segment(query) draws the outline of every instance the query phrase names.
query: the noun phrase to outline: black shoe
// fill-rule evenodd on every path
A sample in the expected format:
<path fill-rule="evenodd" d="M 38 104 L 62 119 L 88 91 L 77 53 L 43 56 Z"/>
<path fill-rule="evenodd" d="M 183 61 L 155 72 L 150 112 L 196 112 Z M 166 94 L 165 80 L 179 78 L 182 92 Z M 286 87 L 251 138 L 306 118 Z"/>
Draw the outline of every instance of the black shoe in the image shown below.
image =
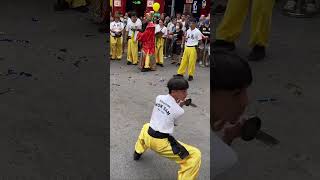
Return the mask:
<path fill-rule="evenodd" d="M 85 6 L 79 6 L 81 7 L 74 8 L 72 9 L 82 13 L 87 13 L 89 10 L 89 8 Z"/>
<path fill-rule="evenodd" d="M 173 77 L 184 77 L 184 76 L 180 74 L 175 74 L 177 75 L 173 75 Z"/>
<path fill-rule="evenodd" d="M 193 80 L 193 76 L 189 76 L 188 81 L 192 81 Z"/>
<path fill-rule="evenodd" d="M 257 46 L 254 46 L 248 57 L 248 61 L 259 61 L 263 59 L 266 55 L 265 51 L 265 47 L 264 46 L 260 46 L 256 45 Z"/>
<path fill-rule="evenodd" d="M 131 65 L 133 64 L 129 61 L 127 61 L 127 65 Z"/>
<path fill-rule="evenodd" d="M 157 64 L 161 67 L 164 67 L 163 64 Z"/>
<path fill-rule="evenodd" d="M 136 161 L 140 159 L 142 155 L 143 154 L 140 154 L 135 151 L 134 154 L 133 160 L 134 159 Z"/>
<path fill-rule="evenodd" d="M 132 65 L 138 65 L 138 63 L 132 63 Z"/>
<path fill-rule="evenodd" d="M 150 70 L 151 69 L 146 68 L 142 68 L 141 71 L 142 72 L 146 72 Z"/>
<path fill-rule="evenodd" d="M 216 40 L 213 44 L 213 49 L 216 50 L 224 50 L 231 51 L 235 50 L 235 43 L 233 42 L 229 42 L 222 40 Z"/>

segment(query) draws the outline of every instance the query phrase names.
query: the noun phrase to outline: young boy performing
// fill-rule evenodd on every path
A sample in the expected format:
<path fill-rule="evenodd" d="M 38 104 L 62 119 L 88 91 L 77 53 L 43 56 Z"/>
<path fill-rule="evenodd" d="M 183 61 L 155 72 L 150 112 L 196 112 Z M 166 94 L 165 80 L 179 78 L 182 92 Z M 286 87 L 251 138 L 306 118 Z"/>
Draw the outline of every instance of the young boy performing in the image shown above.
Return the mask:
<path fill-rule="evenodd" d="M 183 54 L 182 60 L 178 70 L 177 73 L 178 76 L 182 76 L 185 74 L 187 67 L 188 69 L 188 73 L 189 77 L 188 80 L 191 81 L 193 80 L 194 72 L 195 72 L 195 68 L 197 57 L 197 51 L 196 49 L 198 45 L 200 40 L 202 40 L 202 38 L 208 38 L 205 36 L 203 36 L 201 32 L 196 27 L 196 23 L 195 19 L 193 19 L 190 21 L 191 25 L 186 34 L 186 39 L 185 48 Z"/>
<path fill-rule="evenodd" d="M 171 134 L 173 133 L 176 120 L 183 115 L 184 111 L 182 107 L 185 103 L 185 99 L 187 95 L 187 90 L 189 87 L 188 81 L 181 77 L 176 77 L 171 78 L 167 85 L 170 94 L 157 96 L 155 105 L 152 114 L 150 123 L 146 123 L 143 127 L 141 131 L 135 146 L 134 160 L 139 160 L 142 154 L 149 148 L 157 153 L 161 156 L 165 157 L 174 161 L 180 165 L 180 168 L 178 172 L 178 180 L 192 180 L 197 179 L 201 163 L 201 152 L 197 148 L 183 143 L 174 139 Z"/>
<path fill-rule="evenodd" d="M 131 21 L 129 21 L 127 25 L 126 30 L 128 33 L 128 43 L 127 60 L 127 64 L 129 65 L 134 64 L 132 65 L 137 65 L 138 61 L 138 45 L 137 36 L 138 30 L 141 30 L 141 25 L 137 22 L 137 18 L 135 13 L 132 13 L 131 16 Z"/>
<path fill-rule="evenodd" d="M 121 21 L 120 23 L 120 18 L 119 14 L 116 14 L 114 18 L 115 18 L 115 21 L 111 22 L 110 25 L 110 37 L 111 49 L 112 55 L 111 60 L 118 59 L 116 60 L 121 60 L 122 58 L 122 40 L 123 42 L 122 36 L 122 32 L 124 28 L 124 25 Z"/>

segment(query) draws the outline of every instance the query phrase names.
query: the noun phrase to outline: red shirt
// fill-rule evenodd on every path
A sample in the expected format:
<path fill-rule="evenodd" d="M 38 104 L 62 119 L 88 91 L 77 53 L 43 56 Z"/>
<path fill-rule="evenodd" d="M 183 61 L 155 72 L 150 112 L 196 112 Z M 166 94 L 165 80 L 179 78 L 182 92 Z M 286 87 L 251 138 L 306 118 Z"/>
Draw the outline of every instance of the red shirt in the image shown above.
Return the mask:
<path fill-rule="evenodd" d="M 143 32 L 139 32 L 137 35 L 137 37 L 138 41 L 142 42 L 142 48 L 145 53 L 150 54 L 154 54 L 155 52 L 155 26 L 152 22 L 148 22 L 150 23 L 148 24 L 145 31 Z"/>

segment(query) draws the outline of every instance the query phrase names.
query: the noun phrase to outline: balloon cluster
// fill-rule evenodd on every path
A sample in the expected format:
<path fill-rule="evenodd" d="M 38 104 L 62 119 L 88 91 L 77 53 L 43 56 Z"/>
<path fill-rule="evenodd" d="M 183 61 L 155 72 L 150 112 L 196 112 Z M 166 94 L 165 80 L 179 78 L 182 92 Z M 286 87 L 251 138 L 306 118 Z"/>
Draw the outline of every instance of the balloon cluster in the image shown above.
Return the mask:
<path fill-rule="evenodd" d="M 160 4 L 157 2 L 152 5 L 154 6 L 152 6 L 155 13 L 153 13 L 153 21 L 160 19 L 160 13 L 158 12 L 160 8 Z"/>

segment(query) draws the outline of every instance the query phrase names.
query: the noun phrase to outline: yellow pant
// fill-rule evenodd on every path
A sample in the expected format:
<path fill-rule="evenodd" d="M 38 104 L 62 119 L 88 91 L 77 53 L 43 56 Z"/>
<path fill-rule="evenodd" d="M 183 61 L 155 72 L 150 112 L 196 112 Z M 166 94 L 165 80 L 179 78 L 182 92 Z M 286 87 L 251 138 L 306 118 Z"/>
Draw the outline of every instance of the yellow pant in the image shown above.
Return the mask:
<path fill-rule="evenodd" d="M 132 64 L 137 64 L 138 62 L 138 41 L 134 41 L 133 39 L 129 39 L 128 42 L 127 58 L 127 61 L 134 63 Z"/>
<path fill-rule="evenodd" d="M 185 46 L 185 48 L 183 54 L 182 60 L 179 68 L 178 69 L 177 74 L 184 75 L 186 71 L 187 67 L 188 69 L 188 75 L 190 76 L 194 76 L 195 69 L 197 57 L 197 52 L 196 47 L 189 47 Z"/>
<path fill-rule="evenodd" d="M 156 56 L 156 63 L 161 64 L 163 64 L 163 59 L 164 53 L 163 55 L 164 45 L 164 41 L 166 41 L 162 38 L 158 38 L 157 40 L 156 47 L 155 58 Z"/>
<path fill-rule="evenodd" d="M 69 5 L 71 8 L 75 8 L 83 6 L 86 6 L 87 2 L 86 4 L 86 0 L 65 0 Z"/>
<path fill-rule="evenodd" d="M 250 4 L 250 0 L 228 0 L 228 2 L 225 14 L 221 23 L 217 28 L 217 32 L 216 39 L 223 40 L 229 42 L 233 42 L 238 39 L 242 30 L 243 25 L 245 21 Z M 249 41 L 250 46 L 258 45 L 263 46 L 267 46 L 267 44 L 271 27 L 272 12 L 274 3 L 275 0 L 252 0 L 251 21 L 251 28 L 250 43 Z"/>
<path fill-rule="evenodd" d="M 141 68 L 150 69 L 148 68 L 155 69 L 154 56 L 154 54 L 149 54 L 148 52 L 144 52 L 144 50 L 142 50 L 142 57 L 141 64 Z"/>
<path fill-rule="evenodd" d="M 143 127 L 141 131 L 135 146 L 135 150 L 136 152 L 141 154 L 143 153 L 149 148 L 157 153 L 161 156 L 165 157 L 176 162 L 176 163 L 180 165 L 180 168 L 178 172 L 178 180 L 193 180 L 197 179 L 198 176 L 201 163 L 201 152 L 196 148 L 192 146 L 183 143 L 179 141 L 178 142 L 186 148 L 189 153 L 189 156 L 182 160 L 178 155 L 173 154 L 171 146 L 167 138 L 163 139 L 159 139 L 151 137 L 148 133 L 149 123 L 146 123 Z"/>
<path fill-rule="evenodd" d="M 111 50 L 112 59 L 120 59 L 121 61 L 122 55 L 122 41 L 123 41 L 122 37 L 114 38 L 116 37 L 110 36 Z"/>

